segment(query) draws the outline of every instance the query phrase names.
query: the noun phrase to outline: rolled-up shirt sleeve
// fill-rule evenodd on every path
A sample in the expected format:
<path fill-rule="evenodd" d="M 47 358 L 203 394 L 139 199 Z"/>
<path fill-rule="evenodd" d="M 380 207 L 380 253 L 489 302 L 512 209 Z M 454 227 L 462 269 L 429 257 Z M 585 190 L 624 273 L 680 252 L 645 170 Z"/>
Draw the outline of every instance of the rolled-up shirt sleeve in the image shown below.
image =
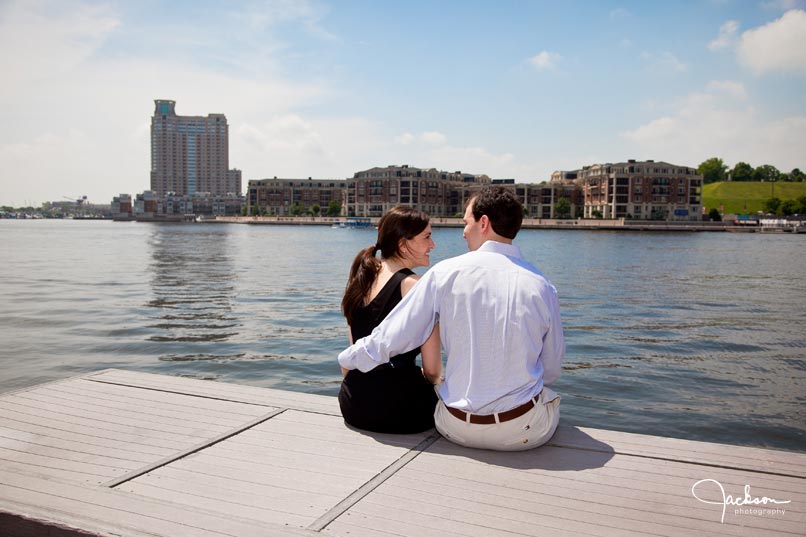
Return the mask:
<path fill-rule="evenodd" d="M 562 363 L 565 352 L 565 345 L 559 303 L 556 290 L 552 288 L 552 292 L 548 294 L 549 298 L 547 300 L 550 312 L 550 325 L 543 339 L 543 347 L 540 356 L 544 368 L 543 375 L 543 381 L 544 385 L 551 385 L 560 378 L 562 370 Z"/>
<path fill-rule="evenodd" d="M 363 372 L 369 371 L 381 364 L 389 362 L 390 358 L 421 346 L 431 334 L 438 316 L 437 305 L 437 291 L 433 271 L 429 271 L 415 284 L 413 288 L 389 314 L 373 331 L 369 336 L 360 339 L 339 354 L 338 359 L 340 366 L 346 369 L 357 369 Z"/>

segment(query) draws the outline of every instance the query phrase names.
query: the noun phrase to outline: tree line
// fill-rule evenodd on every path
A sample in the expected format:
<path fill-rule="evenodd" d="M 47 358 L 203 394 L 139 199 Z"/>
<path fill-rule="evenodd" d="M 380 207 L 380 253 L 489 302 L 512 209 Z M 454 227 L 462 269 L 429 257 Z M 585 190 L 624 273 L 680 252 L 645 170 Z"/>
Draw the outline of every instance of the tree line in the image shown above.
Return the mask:
<path fill-rule="evenodd" d="M 799 182 L 806 181 L 806 175 L 799 168 L 795 168 L 789 173 L 779 171 L 774 165 L 764 164 L 755 168 L 746 162 L 738 162 L 731 170 L 720 158 L 714 157 L 703 161 L 697 169 L 698 174 L 703 175 L 704 184 L 726 181 L 747 182 L 763 182 L 776 181 Z"/>

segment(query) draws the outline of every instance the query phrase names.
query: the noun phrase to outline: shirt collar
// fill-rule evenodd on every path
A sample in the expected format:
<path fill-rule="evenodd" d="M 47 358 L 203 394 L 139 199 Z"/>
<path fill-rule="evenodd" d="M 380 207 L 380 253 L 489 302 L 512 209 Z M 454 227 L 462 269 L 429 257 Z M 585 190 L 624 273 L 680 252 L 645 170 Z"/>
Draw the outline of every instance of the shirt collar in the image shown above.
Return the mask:
<path fill-rule="evenodd" d="M 522 256 L 519 247 L 512 244 L 508 244 L 493 240 L 487 240 L 476 250 L 479 251 L 496 253 L 515 258 L 522 259 Z"/>

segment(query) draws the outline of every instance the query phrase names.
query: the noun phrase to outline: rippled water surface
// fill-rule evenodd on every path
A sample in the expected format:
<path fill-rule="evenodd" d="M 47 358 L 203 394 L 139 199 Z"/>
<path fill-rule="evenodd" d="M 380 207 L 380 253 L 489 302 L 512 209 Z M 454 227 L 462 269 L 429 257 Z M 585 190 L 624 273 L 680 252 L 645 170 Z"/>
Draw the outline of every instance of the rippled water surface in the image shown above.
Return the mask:
<path fill-rule="evenodd" d="M 338 308 L 349 265 L 357 250 L 375 241 L 375 231 L 296 226 L 260 226 L 205 224 L 148 224 L 76 221 L 5 221 L 0 221 L 3 267 L 0 283 L 0 391 L 112 367 L 334 395 L 341 381 L 335 357 L 347 342 L 347 330 Z M 515 240 L 525 254 L 558 287 L 567 342 L 565 373 L 555 389 L 563 395 L 563 423 L 694 439 L 806 451 L 806 282 L 806 235 L 552 231 L 525 231 Z M 466 251 L 460 229 L 437 229 L 433 262 Z"/>

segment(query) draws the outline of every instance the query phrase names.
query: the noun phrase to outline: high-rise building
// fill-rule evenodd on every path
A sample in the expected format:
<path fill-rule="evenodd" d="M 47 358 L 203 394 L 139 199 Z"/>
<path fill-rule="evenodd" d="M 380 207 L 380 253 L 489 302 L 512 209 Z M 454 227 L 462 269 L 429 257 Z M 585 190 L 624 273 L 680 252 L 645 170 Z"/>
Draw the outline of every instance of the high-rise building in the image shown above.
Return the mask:
<path fill-rule="evenodd" d="M 175 100 L 155 100 L 155 109 L 151 127 L 151 188 L 160 198 L 170 193 L 193 196 L 199 193 L 209 193 L 215 195 L 224 195 L 231 190 L 236 177 L 228 173 L 228 126 L 225 114 L 210 114 L 206 116 L 178 116 L 175 111 Z"/>

